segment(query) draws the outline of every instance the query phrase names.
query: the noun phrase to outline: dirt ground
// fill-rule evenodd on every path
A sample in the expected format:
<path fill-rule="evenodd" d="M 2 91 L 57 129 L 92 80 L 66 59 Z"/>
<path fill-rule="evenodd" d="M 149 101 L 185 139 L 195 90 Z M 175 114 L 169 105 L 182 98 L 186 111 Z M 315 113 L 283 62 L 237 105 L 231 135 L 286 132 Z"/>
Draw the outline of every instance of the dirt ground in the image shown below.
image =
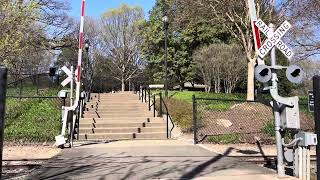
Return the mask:
<path fill-rule="evenodd" d="M 61 152 L 61 149 L 56 148 L 51 145 L 29 145 L 25 146 L 21 145 L 11 145 L 7 146 L 4 146 L 3 153 L 3 170 L 2 179 L 10 179 L 14 180 L 19 179 L 25 179 L 25 177 L 43 164 L 49 159 L 57 155 Z"/>
<path fill-rule="evenodd" d="M 61 149 L 53 147 L 54 146 L 43 146 L 37 145 L 33 146 L 29 145 L 30 146 L 6 146 L 4 147 L 3 156 L 3 160 L 25 160 L 23 159 L 31 160 L 41 160 L 39 159 L 45 160 L 51 158 L 56 155 L 61 151 Z"/>

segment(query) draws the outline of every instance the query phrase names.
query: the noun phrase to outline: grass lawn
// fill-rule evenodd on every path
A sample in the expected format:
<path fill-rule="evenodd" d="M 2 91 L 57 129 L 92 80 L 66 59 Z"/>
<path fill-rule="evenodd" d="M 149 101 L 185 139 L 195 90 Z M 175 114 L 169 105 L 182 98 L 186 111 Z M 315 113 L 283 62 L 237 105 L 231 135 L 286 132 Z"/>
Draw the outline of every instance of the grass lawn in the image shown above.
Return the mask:
<path fill-rule="evenodd" d="M 60 128 L 61 116 L 60 99 L 56 98 L 50 99 L 39 98 L 35 99 L 27 99 L 11 98 L 7 98 L 6 101 L 5 131 L 5 141 L 16 142 L 35 142 L 54 141 L 54 137 L 59 134 Z M 40 96 L 57 96 L 58 90 L 56 89 L 47 90 L 41 91 Z"/>
<path fill-rule="evenodd" d="M 210 93 L 195 91 L 169 91 L 168 94 L 169 97 L 173 97 L 173 98 L 181 100 L 192 103 L 192 97 L 194 94 L 196 98 L 204 98 L 221 99 L 230 99 L 241 100 L 245 100 L 246 98 L 246 94 L 233 94 L 215 93 Z M 158 90 L 154 91 L 152 91 L 152 95 L 153 94 L 161 92 Z M 164 97 L 164 91 L 161 91 L 162 93 Z"/>

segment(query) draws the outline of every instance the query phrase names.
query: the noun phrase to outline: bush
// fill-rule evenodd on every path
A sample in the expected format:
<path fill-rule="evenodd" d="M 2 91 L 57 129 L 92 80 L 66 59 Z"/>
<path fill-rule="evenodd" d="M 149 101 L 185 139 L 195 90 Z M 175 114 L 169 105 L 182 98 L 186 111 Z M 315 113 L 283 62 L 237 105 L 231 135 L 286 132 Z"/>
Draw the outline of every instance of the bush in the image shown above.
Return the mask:
<path fill-rule="evenodd" d="M 179 126 L 183 132 L 191 132 L 192 130 L 193 125 L 192 118 L 192 104 L 185 101 L 180 100 L 172 98 L 171 98 L 167 100 L 166 101 L 166 105 L 168 106 L 169 112 L 175 124 L 179 125 Z M 156 106 L 158 113 L 159 111 L 159 100 L 157 100 L 157 104 L 158 103 Z M 165 111 L 165 109 L 163 106 L 163 111 Z"/>
<path fill-rule="evenodd" d="M 273 119 L 265 123 L 261 130 L 263 133 L 272 137 L 275 137 L 275 128 L 274 121 Z"/>
<path fill-rule="evenodd" d="M 217 143 L 226 144 L 230 144 L 239 143 L 240 141 L 240 135 L 238 134 L 223 134 L 225 135 L 210 136 L 208 137 L 208 141 L 211 143 Z"/>

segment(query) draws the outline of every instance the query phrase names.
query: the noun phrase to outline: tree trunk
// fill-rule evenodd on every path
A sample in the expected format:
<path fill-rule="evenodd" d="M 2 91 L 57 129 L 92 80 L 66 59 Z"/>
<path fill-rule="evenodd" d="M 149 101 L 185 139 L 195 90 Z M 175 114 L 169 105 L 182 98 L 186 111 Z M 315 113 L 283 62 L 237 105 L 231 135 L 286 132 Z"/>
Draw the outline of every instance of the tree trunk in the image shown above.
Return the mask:
<path fill-rule="evenodd" d="M 125 81 L 123 77 L 121 81 L 122 85 L 122 92 L 126 91 L 125 90 Z"/>
<path fill-rule="evenodd" d="M 180 91 L 183 91 L 184 89 L 184 82 L 180 81 L 179 85 L 180 83 Z"/>
<path fill-rule="evenodd" d="M 248 66 L 247 83 L 247 100 L 252 101 L 254 100 L 254 73 L 255 63 L 254 61 L 250 61 L 249 63 L 248 61 Z"/>

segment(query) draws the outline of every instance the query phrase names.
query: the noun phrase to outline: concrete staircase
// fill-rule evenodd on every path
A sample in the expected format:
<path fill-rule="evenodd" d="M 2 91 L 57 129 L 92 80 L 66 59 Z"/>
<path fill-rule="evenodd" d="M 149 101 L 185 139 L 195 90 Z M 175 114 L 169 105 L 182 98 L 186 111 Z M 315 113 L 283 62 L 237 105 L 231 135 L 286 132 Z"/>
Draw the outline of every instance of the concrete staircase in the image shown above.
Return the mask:
<path fill-rule="evenodd" d="M 79 140 L 115 140 L 138 139 L 167 139 L 166 128 L 166 122 L 160 117 L 153 118 L 153 112 L 148 111 L 148 107 L 147 103 L 143 103 L 138 99 L 138 95 L 134 94 L 131 92 L 126 92 L 124 93 L 113 93 L 115 94 L 108 93 L 97 95 L 99 94 L 92 94 L 93 99 L 86 105 L 86 110 L 84 113 L 84 117 L 80 119 Z"/>

